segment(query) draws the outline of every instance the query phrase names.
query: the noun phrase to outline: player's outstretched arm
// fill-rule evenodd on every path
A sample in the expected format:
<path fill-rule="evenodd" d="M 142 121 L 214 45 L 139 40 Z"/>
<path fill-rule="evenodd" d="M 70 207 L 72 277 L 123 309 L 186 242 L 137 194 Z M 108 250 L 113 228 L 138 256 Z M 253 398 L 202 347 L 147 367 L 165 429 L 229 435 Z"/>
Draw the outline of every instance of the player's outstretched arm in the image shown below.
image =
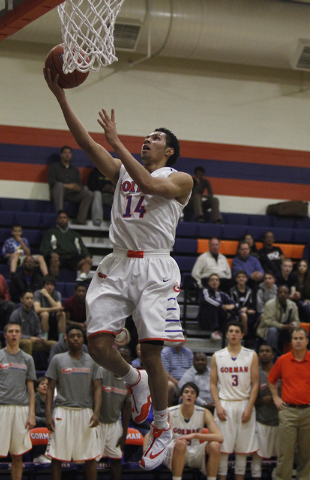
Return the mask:
<path fill-rule="evenodd" d="M 99 112 L 99 117 L 98 122 L 104 130 L 106 139 L 122 162 L 130 176 L 135 182 L 144 194 L 158 195 L 167 198 L 174 198 L 184 205 L 193 187 L 193 180 L 191 176 L 185 173 L 174 173 L 166 178 L 154 178 L 149 173 L 131 154 L 122 143 L 118 137 L 116 129 L 115 113 L 113 109 L 111 111 L 111 118 L 104 109 Z"/>
<path fill-rule="evenodd" d="M 65 120 L 73 136 L 78 144 L 92 160 L 100 171 L 113 183 L 116 184 L 118 178 L 121 162 L 117 159 L 113 158 L 106 149 L 93 140 L 82 123 L 73 111 L 68 102 L 64 91 L 58 84 L 58 74 L 56 75 L 54 80 L 52 80 L 49 69 L 44 68 L 43 70 L 45 79 L 49 88 L 55 96 L 63 113 Z"/>

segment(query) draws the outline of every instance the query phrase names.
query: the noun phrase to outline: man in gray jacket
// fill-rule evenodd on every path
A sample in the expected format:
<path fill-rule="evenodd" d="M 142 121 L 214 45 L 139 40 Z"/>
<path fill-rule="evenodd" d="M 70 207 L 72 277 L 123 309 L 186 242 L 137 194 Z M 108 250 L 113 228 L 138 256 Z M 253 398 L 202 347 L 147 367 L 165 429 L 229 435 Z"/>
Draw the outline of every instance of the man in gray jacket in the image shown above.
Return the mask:
<path fill-rule="evenodd" d="M 289 299 L 289 290 L 287 286 L 280 286 L 277 293 L 277 297 L 268 301 L 265 306 L 263 319 L 257 330 L 257 335 L 266 340 L 266 343 L 272 347 L 274 351 L 281 355 L 282 354 L 283 344 L 286 342 L 290 342 L 291 338 L 291 334 L 294 329 L 299 326 L 299 322 L 298 309 L 295 303 Z"/>

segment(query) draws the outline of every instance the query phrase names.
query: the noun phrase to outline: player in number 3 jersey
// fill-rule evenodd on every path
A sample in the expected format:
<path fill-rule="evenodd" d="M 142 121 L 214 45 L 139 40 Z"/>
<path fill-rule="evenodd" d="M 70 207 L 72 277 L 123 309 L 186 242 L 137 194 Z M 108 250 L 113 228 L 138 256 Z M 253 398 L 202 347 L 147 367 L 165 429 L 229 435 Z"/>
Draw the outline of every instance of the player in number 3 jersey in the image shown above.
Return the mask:
<path fill-rule="evenodd" d="M 170 257 L 170 251 L 174 243 L 176 226 L 184 206 L 188 203 L 193 185 L 192 177 L 171 168 L 179 156 L 179 142 L 172 132 L 164 128 L 157 129 L 145 137 L 141 152 L 142 165 L 134 158 L 121 142 L 117 135 L 114 109 L 109 116 L 105 110 L 100 110 L 98 122 L 104 130 L 106 139 L 119 159 L 112 157 L 106 149 L 94 141 L 68 104 L 64 91 L 58 86 L 58 74 L 52 82 L 49 69 L 43 69 L 47 84 L 59 103 L 68 126 L 78 144 L 92 160 L 100 171 L 116 186 L 111 220 L 110 239 L 113 245 L 113 253 L 103 259 L 89 287 L 86 298 L 88 346 L 90 355 L 99 364 L 124 380 L 132 395 L 132 414 L 135 421 L 140 424 L 147 418 L 152 398 L 154 413 L 149 445 L 141 460 L 141 467 L 151 470 L 161 464 L 172 437 L 167 410 L 167 377 L 161 361 L 161 349 L 164 342 L 171 344 L 184 342 L 177 299 L 180 289 L 180 271 L 174 259 Z M 113 346 L 115 336 L 124 329 L 125 320 L 129 315 L 133 316 L 138 333 L 143 364 L 146 370 L 137 371 L 125 362 Z"/>
<path fill-rule="evenodd" d="M 234 452 L 236 457 L 235 468 L 235 474 L 236 480 L 244 480 L 246 465 L 246 456 L 258 451 L 258 446 L 255 431 L 255 410 L 254 406 L 258 392 L 259 384 L 259 372 L 257 355 L 254 351 L 241 346 L 241 341 L 244 335 L 243 325 L 238 322 L 229 322 L 227 330 L 228 347 L 218 351 L 212 356 L 210 380 L 210 391 L 216 407 L 215 420 L 221 431 L 225 441 L 221 444 L 221 458 L 219 470 L 219 480 L 225 480 L 227 475 L 228 455 Z"/>

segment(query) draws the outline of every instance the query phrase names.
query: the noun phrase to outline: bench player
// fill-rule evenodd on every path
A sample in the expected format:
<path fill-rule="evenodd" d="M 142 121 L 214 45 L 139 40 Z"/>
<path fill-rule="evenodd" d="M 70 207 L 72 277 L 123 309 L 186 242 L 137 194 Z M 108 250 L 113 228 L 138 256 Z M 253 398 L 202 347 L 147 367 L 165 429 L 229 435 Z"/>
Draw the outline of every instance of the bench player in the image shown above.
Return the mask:
<path fill-rule="evenodd" d="M 221 460 L 219 470 L 219 480 L 226 480 L 229 454 L 235 453 L 235 474 L 236 480 L 243 480 L 246 468 L 246 456 L 258 451 L 258 446 L 255 431 L 255 410 L 254 405 L 257 397 L 259 385 L 259 374 L 257 354 L 252 350 L 242 347 L 241 342 L 244 335 L 244 328 L 241 323 L 233 321 L 228 323 L 226 337 L 228 341 L 228 347 L 213 353 L 211 364 L 210 387 L 216 410 L 215 420 L 223 435 L 224 441 L 221 446 Z"/>
<path fill-rule="evenodd" d="M 145 137 L 141 152 L 142 165 L 134 158 L 121 142 L 117 135 L 114 109 L 110 117 L 104 109 L 99 112 L 99 123 L 104 130 L 106 140 L 119 158 L 113 158 L 107 150 L 93 140 L 68 104 L 64 91 L 58 85 L 58 76 L 52 81 L 49 69 L 44 69 L 45 78 L 49 87 L 57 99 L 69 128 L 78 144 L 92 160 L 100 171 L 116 186 L 111 216 L 110 239 L 113 245 L 113 253 L 105 257 L 99 266 L 87 293 L 87 327 L 89 352 L 96 362 L 116 375 L 122 377 L 132 394 L 132 413 L 135 421 L 140 424 L 147 418 L 150 407 L 149 385 L 154 411 L 154 421 L 151 426 L 150 447 L 140 460 L 143 468 L 152 469 L 161 464 L 165 454 L 165 450 L 171 439 L 171 430 L 167 420 L 167 377 L 161 361 L 160 353 L 164 340 L 170 344 L 184 342 L 179 316 L 179 307 L 176 299 L 180 289 L 180 273 L 177 264 L 169 255 L 174 242 L 176 226 L 184 206 L 188 203 L 194 182 L 189 174 L 177 172 L 172 167 L 179 155 L 179 142 L 172 132 L 164 128 L 157 129 Z M 143 370 L 139 372 L 127 364 L 113 347 L 114 337 L 124 326 L 126 317 L 132 314 L 135 322 L 141 347 L 142 361 L 147 373 Z"/>

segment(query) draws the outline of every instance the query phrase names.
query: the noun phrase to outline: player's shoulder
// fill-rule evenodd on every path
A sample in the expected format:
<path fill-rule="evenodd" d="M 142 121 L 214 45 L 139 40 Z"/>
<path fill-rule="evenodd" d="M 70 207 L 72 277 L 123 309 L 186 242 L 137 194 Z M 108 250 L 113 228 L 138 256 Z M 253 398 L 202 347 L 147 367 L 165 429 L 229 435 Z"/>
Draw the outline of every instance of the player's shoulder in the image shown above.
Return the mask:
<path fill-rule="evenodd" d="M 241 348 L 241 352 L 245 355 L 250 356 L 254 356 L 252 355 L 257 353 L 252 349 L 247 348 L 243 346 Z"/>
<path fill-rule="evenodd" d="M 179 412 L 180 408 L 181 405 L 175 405 L 177 406 L 173 406 L 168 408 L 169 414 L 173 414 L 174 413 Z"/>
<path fill-rule="evenodd" d="M 228 352 L 226 347 L 217 351 L 213 354 L 215 358 L 218 358 L 227 356 Z"/>
<path fill-rule="evenodd" d="M 205 413 L 206 408 L 205 410 L 205 408 L 201 406 L 195 405 L 194 410 L 195 412 L 200 413 Z"/>

